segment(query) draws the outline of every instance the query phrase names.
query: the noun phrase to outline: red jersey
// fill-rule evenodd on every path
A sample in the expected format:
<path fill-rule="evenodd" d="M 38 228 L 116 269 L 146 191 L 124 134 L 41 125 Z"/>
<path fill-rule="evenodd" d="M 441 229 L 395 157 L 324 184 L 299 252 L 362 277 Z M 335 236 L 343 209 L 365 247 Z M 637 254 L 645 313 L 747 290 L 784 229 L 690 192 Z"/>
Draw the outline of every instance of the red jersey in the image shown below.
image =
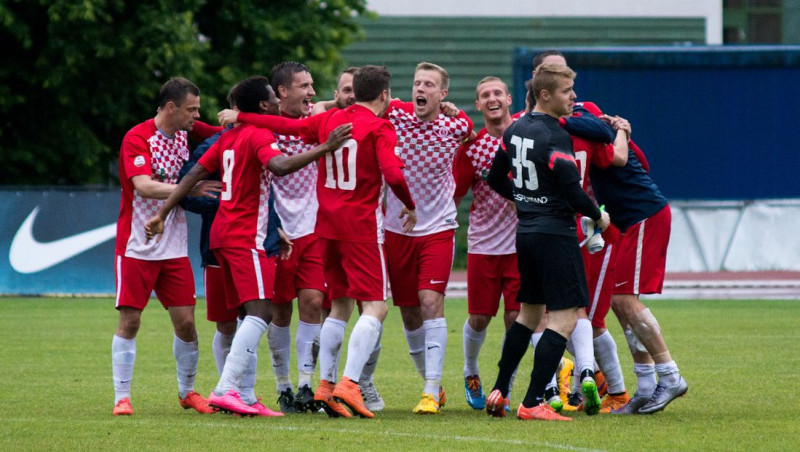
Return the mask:
<path fill-rule="evenodd" d="M 372 111 L 360 105 L 352 105 L 343 110 L 335 109 L 296 121 L 270 116 L 262 116 L 250 114 L 239 114 L 239 121 L 255 124 L 264 127 L 272 127 L 278 132 L 299 135 L 308 143 L 324 143 L 333 129 L 348 122 L 353 124 L 352 137 L 337 150 L 327 154 L 319 160 L 317 187 L 318 209 L 315 233 L 324 238 L 351 242 L 372 243 L 383 243 L 383 213 L 381 203 L 384 187 L 383 170 L 391 167 L 402 168 L 404 164 L 394 152 L 397 141 L 396 131 L 389 121 L 376 117 Z"/>
<path fill-rule="evenodd" d="M 221 135 L 219 139 L 197 162 L 210 172 L 220 171 L 223 186 L 219 196 L 220 204 L 210 232 L 210 249 L 231 248 L 262 249 L 267 230 L 269 186 L 271 174 L 267 168 L 268 161 L 275 156 L 282 155 L 270 131 L 251 126 L 242 125 Z"/>
<path fill-rule="evenodd" d="M 172 184 L 177 182 L 178 172 L 188 158 L 187 131 L 178 131 L 171 137 L 165 135 L 158 130 L 152 118 L 128 130 L 122 142 L 119 159 L 119 174 L 122 194 L 117 229 L 115 254 L 146 260 L 161 260 L 187 256 L 187 240 L 188 234 L 184 210 L 178 206 L 171 210 L 165 221 L 164 233 L 159 241 L 146 239 L 144 231 L 145 222 L 154 216 L 163 204 L 164 200 L 144 198 L 135 189 L 131 178 L 140 175 L 150 176 L 155 181 Z"/>

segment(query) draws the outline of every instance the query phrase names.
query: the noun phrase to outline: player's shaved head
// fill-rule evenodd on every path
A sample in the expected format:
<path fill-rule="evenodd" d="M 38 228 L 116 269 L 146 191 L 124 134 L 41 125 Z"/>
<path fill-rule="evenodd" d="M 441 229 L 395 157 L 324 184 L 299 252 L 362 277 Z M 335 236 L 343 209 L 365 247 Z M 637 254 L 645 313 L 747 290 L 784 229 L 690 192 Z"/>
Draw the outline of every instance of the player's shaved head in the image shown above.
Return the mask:
<path fill-rule="evenodd" d="M 491 82 L 498 82 L 503 85 L 505 94 L 508 94 L 508 88 L 505 82 L 501 81 L 503 80 L 498 77 L 492 76 L 487 76 L 480 80 L 476 87 L 476 99 L 477 99 L 482 85 Z"/>
<path fill-rule="evenodd" d="M 384 90 L 390 90 L 391 75 L 385 66 L 366 65 L 357 70 L 353 76 L 353 88 L 356 102 L 370 102 L 376 100 Z"/>
<path fill-rule="evenodd" d="M 157 103 L 159 108 L 165 107 L 168 102 L 172 101 L 175 105 L 180 107 L 188 94 L 192 94 L 195 96 L 200 96 L 200 89 L 193 83 L 187 79 L 182 77 L 173 77 L 163 84 L 157 96 Z"/>

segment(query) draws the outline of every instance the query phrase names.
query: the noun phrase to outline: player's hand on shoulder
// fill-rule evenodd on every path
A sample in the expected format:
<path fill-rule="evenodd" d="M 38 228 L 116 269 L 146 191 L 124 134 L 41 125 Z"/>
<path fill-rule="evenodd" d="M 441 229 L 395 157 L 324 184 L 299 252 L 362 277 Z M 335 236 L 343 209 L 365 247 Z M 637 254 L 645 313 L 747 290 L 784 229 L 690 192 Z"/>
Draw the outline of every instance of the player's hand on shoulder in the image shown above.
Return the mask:
<path fill-rule="evenodd" d="M 223 127 L 237 122 L 238 118 L 238 111 L 230 109 L 224 109 L 218 113 L 218 121 Z"/>
<path fill-rule="evenodd" d="M 401 210 L 400 214 L 398 218 L 404 219 L 403 224 L 403 232 L 408 233 L 412 231 L 416 224 L 417 220 L 417 214 L 415 209 L 410 210 L 404 206 Z"/>
<path fill-rule="evenodd" d="M 197 197 L 205 197 L 213 199 L 217 198 L 218 193 L 220 193 L 222 189 L 222 184 L 220 181 L 208 180 L 202 180 L 197 182 L 191 190 L 188 196 Z"/>
<path fill-rule="evenodd" d="M 337 149 L 352 137 L 352 123 L 347 123 L 337 127 L 330 133 L 326 142 L 327 152 L 331 152 Z"/>
<path fill-rule="evenodd" d="M 456 107 L 454 103 L 447 101 L 441 103 L 440 108 L 443 114 L 450 117 L 456 117 L 461 111 Z"/>

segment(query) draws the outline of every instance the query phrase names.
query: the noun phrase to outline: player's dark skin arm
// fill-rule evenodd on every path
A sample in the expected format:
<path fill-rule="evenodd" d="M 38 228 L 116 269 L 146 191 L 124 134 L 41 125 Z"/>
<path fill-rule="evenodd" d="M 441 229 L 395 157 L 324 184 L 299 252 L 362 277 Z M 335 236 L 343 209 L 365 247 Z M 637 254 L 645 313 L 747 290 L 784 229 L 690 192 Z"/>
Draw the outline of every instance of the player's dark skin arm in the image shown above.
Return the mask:
<path fill-rule="evenodd" d="M 513 200 L 513 185 L 508 176 L 511 169 L 507 153 L 501 147 L 497 151 L 491 167 L 486 179 L 487 182 L 492 189 L 505 198 L 509 200 Z"/>

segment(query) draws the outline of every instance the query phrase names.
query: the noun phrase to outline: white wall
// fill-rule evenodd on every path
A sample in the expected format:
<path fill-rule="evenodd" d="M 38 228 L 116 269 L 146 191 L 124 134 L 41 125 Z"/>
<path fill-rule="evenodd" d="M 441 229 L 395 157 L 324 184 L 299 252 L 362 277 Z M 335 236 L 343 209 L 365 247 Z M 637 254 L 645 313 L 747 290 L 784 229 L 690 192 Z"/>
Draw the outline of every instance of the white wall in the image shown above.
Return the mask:
<path fill-rule="evenodd" d="M 368 9 L 387 16 L 481 16 L 504 17 L 691 17 L 704 17 L 706 21 L 706 44 L 722 44 L 722 0 L 576 0 L 564 1 L 542 0 L 497 0 L 493 1 L 479 0 L 368 0 Z"/>

